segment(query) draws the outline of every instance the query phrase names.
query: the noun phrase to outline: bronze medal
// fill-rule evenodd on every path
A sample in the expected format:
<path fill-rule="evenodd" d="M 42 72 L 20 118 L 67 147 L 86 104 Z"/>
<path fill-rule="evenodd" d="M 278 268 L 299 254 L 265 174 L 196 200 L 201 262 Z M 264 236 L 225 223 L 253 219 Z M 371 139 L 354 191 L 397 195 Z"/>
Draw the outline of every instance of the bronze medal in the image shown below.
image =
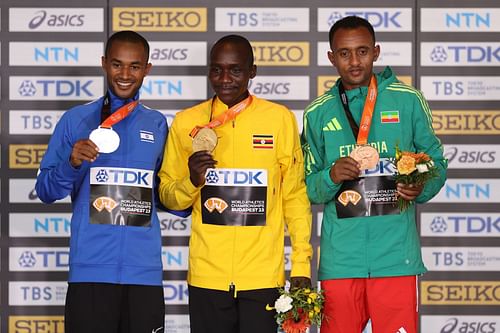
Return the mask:
<path fill-rule="evenodd" d="M 357 161 L 360 165 L 360 169 L 362 170 L 375 168 L 379 160 L 379 154 L 377 150 L 373 147 L 369 145 L 359 145 L 351 152 L 350 157 Z"/>
<path fill-rule="evenodd" d="M 215 148 L 217 144 L 218 139 L 216 134 L 214 130 L 210 128 L 201 128 L 193 139 L 192 144 L 193 152 L 201 151 L 205 151 L 212 152 Z"/>

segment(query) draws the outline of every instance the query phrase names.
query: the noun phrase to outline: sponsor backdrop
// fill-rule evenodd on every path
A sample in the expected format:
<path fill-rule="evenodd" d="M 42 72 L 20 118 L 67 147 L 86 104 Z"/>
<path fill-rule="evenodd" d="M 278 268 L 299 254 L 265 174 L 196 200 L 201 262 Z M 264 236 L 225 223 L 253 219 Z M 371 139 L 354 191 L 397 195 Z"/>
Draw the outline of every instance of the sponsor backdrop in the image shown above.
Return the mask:
<path fill-rule="evenodd" d="M 450 167 L 446 185 L 434 200 L 418 208 L 418 226 L 421 233 L 424 259 L 429 270 L 420 280 L 421 333 L 500 333 L 500 101 L 500 5 L 497 0 L 461 1 L 401 0 L 395 5 L 393 1 L 311 1 L 298 4 L 283 0 L 255 0 L 245 4 L 224 0 L 203 1 L 199 0 L 141 1 L 88 0 L 84 2 L 69 1 L 2 0 L 0 6 L 1 172 L 0 287 L 0 332 L 63 333 L 63 310 L 68 264 L 68 244 L 71 210 L 68 198 L 54 205 L 44 205 L 38 199 L 33 187 L 37 169 L 55 125 L 63 113 L 72 106 L 99 98 L 106 86 L 99 62 L 106 38 L 115 31 L 129 29 L 141 31 L 151 43 L 151 61 L 154 65 L 151 75 L 145 79 L 141 95 L 147 105 L 161 110 L 170 122 L 175 112 L 213 95 L 206 80 L 207 52 L 214 41 L 223 35 L 235 32 L 247 36 L 253 43 L 259 74 L 248 87 L 252 93 L 284 104 L 294 111 L 302 128 L 302 111 L 311 100 L 329 88 L 338 76 L 325 56 L 328 49 L 327 30 L 338 18 L 353 14 L 367 18 L 375 26 L 382 53 L 375 70 L 391 65 L 402 80 L 421 89 L 429 101 L 434 113 L 434 127 L 443 142 Z M 161 213 L 167 333 L 189 332 L 186 276 L 190 220 Z M 322 207 L 314 207 L 313 241 L 316 265 Z M 284 259 L 289 268 L 289 245 Z"/>

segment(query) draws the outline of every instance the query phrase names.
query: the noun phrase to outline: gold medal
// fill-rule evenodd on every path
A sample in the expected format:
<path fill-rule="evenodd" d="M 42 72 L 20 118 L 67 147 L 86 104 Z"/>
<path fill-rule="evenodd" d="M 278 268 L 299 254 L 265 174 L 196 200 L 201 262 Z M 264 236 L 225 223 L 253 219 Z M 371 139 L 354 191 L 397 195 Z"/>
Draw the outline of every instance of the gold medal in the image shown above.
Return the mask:
<path fill-rule="evenodd" d="M 360 165 L 360 169 L 362 170 L 375 168 L 379 160 L 379 156 L 378 152 L 375 148 L 370 145 L 359 145 L 351 152 L 350 157 L 357 161 Z"/>
<path fill-rule="evenodd" d="M 217 144 L 218 139 L 216 134 L 214 130 L 210 128 L 201 128 L 193 139 L 192 144 L 193 152 L 201 151 L 205 151 L 212 152 L 215 148 Z"/>

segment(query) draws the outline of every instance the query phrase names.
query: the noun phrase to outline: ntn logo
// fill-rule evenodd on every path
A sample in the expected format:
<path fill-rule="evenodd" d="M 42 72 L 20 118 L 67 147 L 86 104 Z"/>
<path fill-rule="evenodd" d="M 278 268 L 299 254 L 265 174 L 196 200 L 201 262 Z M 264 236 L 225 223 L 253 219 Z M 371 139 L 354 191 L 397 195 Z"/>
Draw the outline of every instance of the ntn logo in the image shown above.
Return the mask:
<path fill-rule="evenodd" d="M 482 26 L 487 27 L 491 27 L 491 22 L 490 13 L 486 13 L 482 15 L 476 12 L 458 12 L 452 14 L 446 12 L 445 16 L 446 27 L 480 27 Z"/>
<path fill-rule="evenodd" d="M 461 183 L 454 184 L 450 184 L 446 183 L 445 186 L 445 193 L 448 198 L 452 197 L 459 198 L 490 198 L 491 193 L 490 188 L 490 184 Z"/>
<path fill-rule="evenodd" d="M 75 47 L 71 49 L 66 47 L 50 47 L 40 48 L 36 47 L 34 50 L 34 57 L 35 61 L 47 61 L 45 62 L 54 61 L 58 62 L 61 61 L 69 62 L 72 61 L 79 61 L 79 48 Z"/>

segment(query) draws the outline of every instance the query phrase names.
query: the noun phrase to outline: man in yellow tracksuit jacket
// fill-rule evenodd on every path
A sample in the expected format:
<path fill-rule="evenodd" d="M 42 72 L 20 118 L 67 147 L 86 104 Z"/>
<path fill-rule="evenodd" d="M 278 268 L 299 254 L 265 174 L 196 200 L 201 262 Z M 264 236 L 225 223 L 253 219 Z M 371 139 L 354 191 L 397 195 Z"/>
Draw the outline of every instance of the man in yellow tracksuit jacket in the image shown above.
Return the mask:
<path fill-rule="evenodd" d="M 310 244 L 311 212 L 304 181 L 303 157 L 296 123 L 293 113 L 285 107 L 250 95 L 247 89 L 249 80 L 256 75 L 252 49 L 247 39 L 236 35 L 222 37 L 211 49 L 208 78 L 217 96 L 176 114 L 169 135 L 163 164 L 159 174 L 161 180 L 159 194 L 161 202 L 170 209 L 180 210 L 192 207 L 192 231 L 190 241 L 189 270 L 188 275 L 191 332 L 242 332 L 276 332 L 275 312 L 266 310 L 266 304 L 273 304 L 278 296 L 277 287 L 283 286 L 285 281 L 284 252 L 285 222 L 291 241 L 292 287 L 310 286 L 310 263 L 312 248 Z M 213 128 L 218 141 L 214 150 L 193 152 L 193 140 L 203 127 Z"/>

